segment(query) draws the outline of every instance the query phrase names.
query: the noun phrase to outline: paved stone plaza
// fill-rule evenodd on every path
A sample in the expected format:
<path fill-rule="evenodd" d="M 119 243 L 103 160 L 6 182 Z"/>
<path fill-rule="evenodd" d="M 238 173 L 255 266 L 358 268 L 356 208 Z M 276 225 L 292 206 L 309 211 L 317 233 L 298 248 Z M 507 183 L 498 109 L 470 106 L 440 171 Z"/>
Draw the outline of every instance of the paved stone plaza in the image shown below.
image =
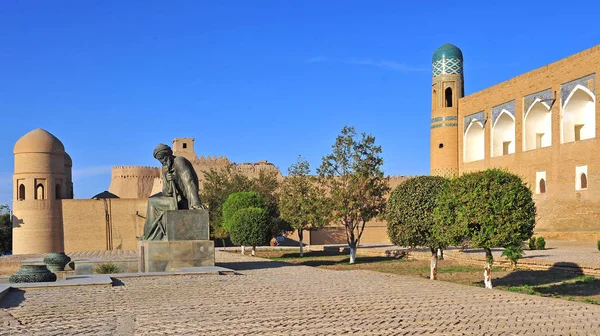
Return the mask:
<path fill-rule="evenodd" d="M 0 334 L 5 335 L 147 335 L 151 334 L 188 335 L 337 335 L 341 334 L 380 335 L 600 335 L 600 306 L 434 281 L 424 279 L 365 271 L 332 271 L 303 266 L 291 266 L 262 259 L 217 252 L 217 260 L 221 266 L 237 269 L 241 275 L 170 276 L 141 278 L 126 278 L 112 288 L 88 287 L 43 289 L 9 293 L 0 303 Z"/>

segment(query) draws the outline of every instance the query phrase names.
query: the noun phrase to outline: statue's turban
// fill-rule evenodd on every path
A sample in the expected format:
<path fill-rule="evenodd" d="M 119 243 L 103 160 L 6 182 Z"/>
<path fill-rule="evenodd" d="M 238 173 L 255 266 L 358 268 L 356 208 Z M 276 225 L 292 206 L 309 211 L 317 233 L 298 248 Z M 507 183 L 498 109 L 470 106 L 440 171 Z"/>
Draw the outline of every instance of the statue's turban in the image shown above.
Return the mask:
<path fill-rule="evenodd" d="M 157 158 L 159 154 L 162 154 L 163 156 L 168 155 L 172 155 L 173 153 L 170 147 L 167 145 L 160 143 L 155 149 L 153 153 L 154 158 Z"/>

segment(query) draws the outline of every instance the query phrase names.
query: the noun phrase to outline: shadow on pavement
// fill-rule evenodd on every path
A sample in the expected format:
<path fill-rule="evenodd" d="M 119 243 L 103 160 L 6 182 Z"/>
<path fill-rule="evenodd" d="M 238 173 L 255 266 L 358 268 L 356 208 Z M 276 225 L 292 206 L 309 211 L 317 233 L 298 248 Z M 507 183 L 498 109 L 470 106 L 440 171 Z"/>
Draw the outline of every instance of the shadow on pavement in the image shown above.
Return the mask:
<path fill-rule="evenodd" d="M 583 271 L 577 264 L 569 262 L 556 262 L 552 267 L 547 270 L 516 270 L 501 278 L 494 279 L 493 281 L 495 286 L 521 286 L 525 285 L 532 286 L 537 286 L 561 282 L 573 279 L 584 275 Z M 483 286 L 483 281 L 476 283 Z"/>
<path fill-rule="evenodd" d="M 0 308 L 12 308 L 17 307 L 25 300 L 24 296 L 25 292 L 24 290 L 12 288 L 1 300 L 0 298 Z"/>
<path fill-rule="evenodd" d="M 250 270 L 261 269 L 265 269 L 285 267 L 294 266 L 294 264 L 274 261 L 242 261 L 240 262 L 217 262 L 216 265 L 222 267 L 235 270 L 236 271 Z"/>

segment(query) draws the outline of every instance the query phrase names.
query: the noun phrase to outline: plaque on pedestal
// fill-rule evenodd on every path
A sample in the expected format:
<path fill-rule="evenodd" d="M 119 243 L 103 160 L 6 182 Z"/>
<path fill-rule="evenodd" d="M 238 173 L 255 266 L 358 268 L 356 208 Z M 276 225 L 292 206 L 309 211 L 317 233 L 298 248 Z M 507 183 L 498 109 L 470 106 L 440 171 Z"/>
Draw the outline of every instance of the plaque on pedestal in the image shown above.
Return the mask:
<path fill-rule="evenodd" d="M 208 240 L 209 240 L 209 221 L 208 210 L 201 209 L 199 210 L 172 210 L 166 211 L 164 215 L 167 238 L 168 241 Z"/>

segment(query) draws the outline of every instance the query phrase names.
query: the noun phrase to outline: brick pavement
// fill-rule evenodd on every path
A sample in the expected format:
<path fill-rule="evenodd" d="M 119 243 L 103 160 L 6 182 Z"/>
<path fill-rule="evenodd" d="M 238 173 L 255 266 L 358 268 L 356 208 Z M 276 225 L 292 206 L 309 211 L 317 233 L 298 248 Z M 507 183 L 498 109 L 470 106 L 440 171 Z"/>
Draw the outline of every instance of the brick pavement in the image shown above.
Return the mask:
<path fill-rule="evenodd" d="M 291 265 L 221 252 L 216 253 L 221 266 L 238 269 L 241 275 L 216 275 L 130 278 L 122 280 L 123 285 L 110 288 L 52 288 L 9 293 L 0 303 L 0 334 L 5 335 L 159 335 L 336 335 L 345 334 L 368 335 L 535 335 L 600 335 L 600 306 L 566 301 L 403 276 L 366 271 L 336 271 Z"/>

